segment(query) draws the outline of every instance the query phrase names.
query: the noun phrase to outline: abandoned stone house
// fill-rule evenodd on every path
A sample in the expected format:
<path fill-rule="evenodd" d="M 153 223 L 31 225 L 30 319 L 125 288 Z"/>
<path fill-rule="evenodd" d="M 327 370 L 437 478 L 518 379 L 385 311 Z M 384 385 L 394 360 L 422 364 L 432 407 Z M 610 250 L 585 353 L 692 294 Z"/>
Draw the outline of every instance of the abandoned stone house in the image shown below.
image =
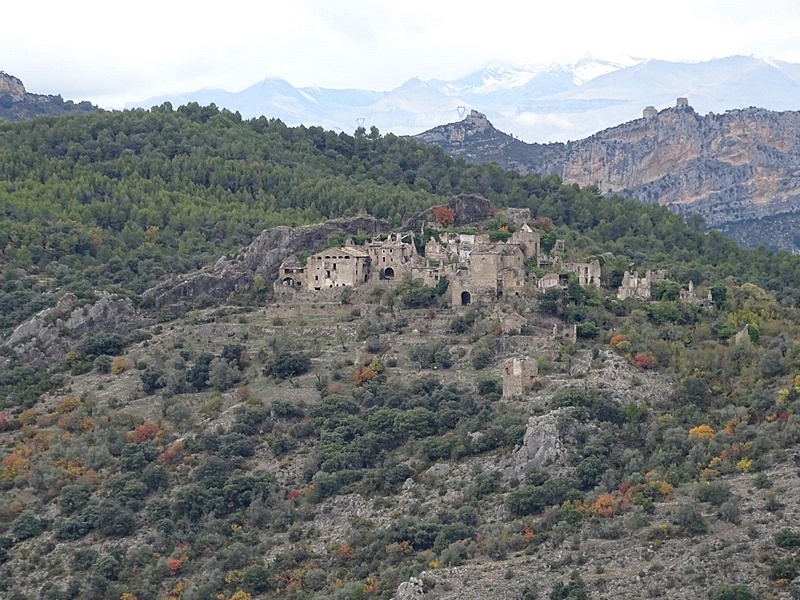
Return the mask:
<path fill-rule="evenodd" d="M 371 258 L 367 252 L 354 246 L 348 246 L 339 248 L 331 248 L 315 254 L 308 258 L 306 268 L 306 282 L 308 291 L 319 291 L 323 289 L 341 287 L 352 287 L 369 281 L 371 269 Z"/>
<path fill-rule="evenodd" d="M 662 281 L 666 278 L 666 270 L 660 270 L 655 272 L 648 270 L 644 277 L 639 277 L 637 271 L 632 273 L 628 271 L 624 271 L 622 285 L 618 288 L 617 297 L 622 300 L 629 298 L 635 298 L 641 300 L 650 300 L 652 293 L 652 286 Z"/>
<path fill-rule="evenodd" d="M 553 268 L 558 268 L 556 272 L 546 274 L 539 281 L 537 286 L 541 289 L 547 289 L 551 287 L 567 287 L 570 274 L 576 274 L 580 286 L 587 286 L 600 287 L 601 275 L 601 266 L 599 261 L 595 260 L 590 263 L 575 262 L 563 263 L 559 263 Z"/>
<path fill-rule="evenodd" d="M 502 374 L 503 398 L 521 397 L 525 392 L 531 388 L 537 379 L 538 375 L 538 361 L 526 357 L 524 358 L 510 358 L 503 363 Z"/>

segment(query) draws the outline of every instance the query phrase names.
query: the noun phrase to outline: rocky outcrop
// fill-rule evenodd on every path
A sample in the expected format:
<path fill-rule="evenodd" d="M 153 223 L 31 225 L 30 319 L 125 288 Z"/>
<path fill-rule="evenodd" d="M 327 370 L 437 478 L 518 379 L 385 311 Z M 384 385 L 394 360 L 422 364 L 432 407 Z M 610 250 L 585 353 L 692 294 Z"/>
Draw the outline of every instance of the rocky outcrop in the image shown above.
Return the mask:
<path fill-rule="evenodd" d="M 566 153 L 566 144 L 560 143 L 540 144 L 536 143 L 530 144 L 523 142 L 495 128 L 484 114 L 474 110 L 462 121 L 440 126 L 412 137 L 421 142 L 440 146 L 450 155 L 462 158 L 469 162 L 478 163 L 495 162 L 504 168 L 517 171 L 521 173 L 559 173 Z"/>
<path fill-rule="evenodd" d="M 87 113 L 98 109 L 89 102 L 82 102 L 64 101 L 60 95 L 46 95 L 34 94 L 27 92 L 21 80 L 0 70 L 0 120 L 15 121 L 49 115 L 59 115 L 73 113 Z"/>
<path fill-rule="evenodd" d="M 247 270 L 264 275 L 270 281 L 277 276 L 278 267 L 285 258 L 300 251 L 316 252 L 320 250 L 330 238 L 340 236 L 353 236 L 361 232 L 374 235 L 389 231 L 391 227 L 388 222 L 367 215 L 350 218 L 330 220 L 324 223 L 296 228 L 281 226 L 265 230 L 249 245 L 244 256 L 244 265 Z"/>
<path fill-rule="evenodd" d="M 515 450 L 513 457 L 514 461 L 514 470 L 518 473 L 525 473 L 543 466 L 559 462 L 565 457 L 566 450 L 560 439 L 557 427 L 559 418 L 571 409 L 562 408 L 543 415 L 529 417 L 527 426 L 521 446 Z"/>
<path fill-rule="evenodd" d="M 22 101 L 26 93 L 24 86 L 21 80 L 0 70 L 0 97 L 5 96 L 9 97 L 12 100 L 17 102 Z"/>
<path fill-rule="evenodd" d="M 666 206 L 678 212 L 700 214 L 709 226 L 731 233 L 741 244 L 756 246 L 762 244 L 798 252 L 796 218 L 776 240 L 763 235 L 760 230 L 775 227 L 765 220 L 782 215 L 788 217 L 800 212 L 800 178 L 796 166 L 800 160 L 800 112 L 780 112 L 751 108 L 701 116 L 686 103 L 680 101 L 675 107 L 657 111 L 647 111 L 647 116 L 600 132 L 588 138 L 566 144 L 524 144 L 494 129 L 483 115 L 474 112 L 462 122 L 439 127 L 415 136 L 421 141 L 439 145 L 450 154 L 475 162 L 494 162 L 522 173 L 557 174 L 568 184 L 596 185 L 602 194 L 618 194 Z"/>
<path fill-rule="evenodd" d="M 458 226 L 481 223 L 494 215 L 491 203 L 487 198 L 470 194 L 459 194 L 452 197 L 445 206 L 453 211 L 454 217 L 454 225 Z M 433 210 L 440 207 L 433 207 L 417 214 L 405 214 L 401 229 L 411 231 L 419 231 L 423 224 L 433 220 Z"/>
<path fill-rule="evenodd" d="M 59 360 L 86 335 L 98 332 L 117 332 L 124 333 L 133 328 L 142 326 L 151 322 L 137 311 L 130 299 L 114 296 L 108 293 L 102 293 L 97 301 L 87 304 L 72 294 L 66 294 L 59 301 L 56 306 L 42 311 L 27 321 L 19 325 L 1 345 L 12 350 L 17 362 L 33 366 L 47 365 Z"/>
<path fill-rule="evenodd" d="M 179 315 L 194 307 L 201 298 L 219 302 L 224 301 L 230 294 L 243 291 L 253 283 L 255 275 L 261 274 L 268 283 L 276 278 L 280 264 L 288 257 L 301 251 L 315 252 L 321 249 L 331 238 L 354 236 L 360 233 L 375 235 L 391 230 L 389 223 L 370 216 L 360 216 L 352 218 L 336 219 L 319 224 L 300 227 L 281 226 L 263 230 L 239 257 L 233 258 L 222 257 L 214 264 L 195 272 L 166 281 L 144 292 L 145 298 L 152 298 L 156 308 L 165 308 Z"/>
<path fill-rule="evenodd" d="M 398 587 L 396 594 L 393 600 L 416 600 L 421 599 L 424 595 L 424 585 L 421 579 L 410 577 L 409 581 L 401 583 Z"/>
<path fill-rule="evenodd" d="M 143 297 L 152 298 L 156 308 L 168 308 L 177 316 L 183 314 L 196 305 L 203 297 L 213 301 L 224 301 L 232 293 L 243 290 L 251 284 L 253 279 L 252 275 L 244 270 L 239 263 L 222 256 L 214 265 L 204 268 L 199 271 L 168 280 L 144 292 Z"/>
<path fill-rule="evenodd" d="M 710 226 L 800 210 L 800 177 L 796 172 L 800 151 L 800 112 L 775 112 L 754 108 L 700 116 L 688 105 L 659 111 L 656 116 L 636 120 L 602 132 L 571 145 L 562 173 L 565 183 L 596 184 L 603 193 L 618 193 L 645 201 L 658 203 L 683 212 L 701 214 Z"/>

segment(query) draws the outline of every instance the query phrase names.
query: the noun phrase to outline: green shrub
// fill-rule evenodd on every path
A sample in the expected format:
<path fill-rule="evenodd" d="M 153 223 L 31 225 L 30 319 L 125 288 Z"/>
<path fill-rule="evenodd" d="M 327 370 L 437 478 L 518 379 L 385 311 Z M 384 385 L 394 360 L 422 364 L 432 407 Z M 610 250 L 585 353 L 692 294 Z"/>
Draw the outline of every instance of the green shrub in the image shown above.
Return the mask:
<path fill-rule="evenodd" d="M 756 595 L 749 588 L 741 584 L 736 585 L 723 585 L 715 587 L 710 594 L 710 600 L 756 600 Z"/>

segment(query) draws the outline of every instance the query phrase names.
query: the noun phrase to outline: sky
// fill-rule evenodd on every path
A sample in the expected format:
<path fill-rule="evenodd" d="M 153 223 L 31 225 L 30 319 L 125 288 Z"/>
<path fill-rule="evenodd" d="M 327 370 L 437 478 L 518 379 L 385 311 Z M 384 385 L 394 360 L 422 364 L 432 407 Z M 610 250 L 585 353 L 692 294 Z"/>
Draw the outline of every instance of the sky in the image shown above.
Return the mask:
<path fill-rule="evenodd" d="M 795 0 L 672 0 L 668 2 L 615 0 L 541 2 L 500 0 L 484 3 L 444 0 L 292 0 L 255 2 L 235 0 L 218 3 L 178 0 L 134 0 L 126 3 L 91 0 L 76 2 L 41 0 L 35 3 L 14 2 L 3 8 L 3 30 L 0 39 L 0 70 L 19 77 L 31 93 L 60 94 L 66 99 L 89 100 L 107 109 L 156 96 L 214 87 L 236 92 L 269 77 L 281 77 L 295 86 L 389 90 L 412 78 L 453 80 L 498 60 L 522 65 L 569 64 L 588 54 L 611 59 L 620 56 L 678 61 L 700 61 L 738 54 L 772 58 L 800 63 L 800 3 Z"/>

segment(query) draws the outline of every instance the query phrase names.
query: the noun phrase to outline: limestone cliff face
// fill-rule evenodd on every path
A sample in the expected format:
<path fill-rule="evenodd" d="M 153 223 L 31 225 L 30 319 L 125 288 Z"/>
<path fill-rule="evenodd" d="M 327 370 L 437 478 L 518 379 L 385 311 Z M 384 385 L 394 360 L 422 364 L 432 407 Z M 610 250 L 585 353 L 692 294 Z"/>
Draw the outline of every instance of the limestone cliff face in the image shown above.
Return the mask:
<path fill-rule="evenodd" d="M 27 92 L 21 80 L 0 70 L 0 120 L 15 121 L 50 115 L 54 116 L 72 113 L 87 113 L 98 109 L 89 102 L 82 102 L 64 101 L 60 95 L 46 95 L 34 94 Z"/>
<path fill-rule="evenodd" d="M 20 101 L 24 98 L 26 91 L 21 80 L 4 72 L 0 71 L 0 96 L 8 96 L 15 101 Z"/>
<path fill-rule="evenodd" d="M 701 214 L 710 226 L 721 229 L 745 245 L 765 244 L 793 251 L 798 251 L 800 200 L 800 112 L 776 112 L 754 108 L 701 116 L 682 101 L 678 106 L 660 111 L 647 109 L 647 116 L 600 132 L 586 139 L 566 144 L 525 144 L 495 129 L 484 115 L 474 111 L 464 121 L 438 127 L 417 136 L 420 141 L 440 145 L 447 153 L 475 162 L 494 162 L 522 173 L 557 174 L 567 183 L 597 186 L 603 194 L 616 193 L 667 206 L 679 212 Z M 779 238 L 767 235 L 761 230 L 774 229 L 775 218 L 783 224 Z"/>
<path fill-rule="evenodd" d="M 681 211 L 701 214 L 711 226 L 794 211 L 800 206 L 800 112 L 775 112 L 753 108 L 700 116 L 690 106 L 680 106 L 606 130 L 570 146 L 561 174 L 566 183 L 595 184 L 604 193 L 613 192 L 668 206 Z"/>

